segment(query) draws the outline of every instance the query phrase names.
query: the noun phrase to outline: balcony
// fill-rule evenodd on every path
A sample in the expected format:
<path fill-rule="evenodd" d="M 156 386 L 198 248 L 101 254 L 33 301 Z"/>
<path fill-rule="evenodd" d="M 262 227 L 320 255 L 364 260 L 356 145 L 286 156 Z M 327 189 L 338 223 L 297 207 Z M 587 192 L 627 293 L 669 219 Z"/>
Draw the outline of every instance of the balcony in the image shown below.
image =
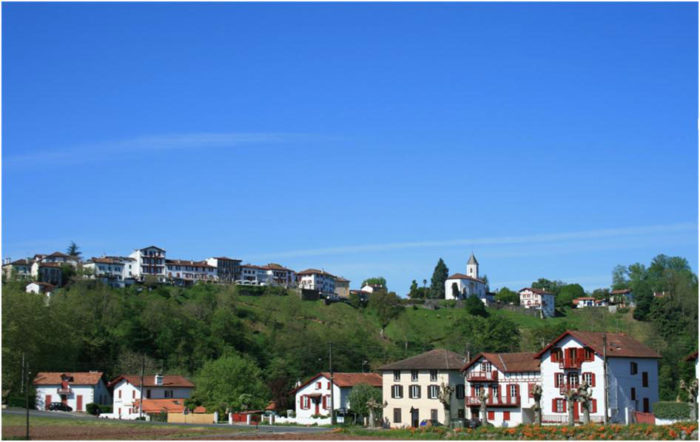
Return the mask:
<path fill-rule="evenodd" d="M 62 395 L 70 395 L 73 393 L 71 388 L 70 387 L 62 388 L 63 387 L 58 387 L 57 390 L 57 394 Z"/>
<path fill-rule="evenodd" d="M 473 371 L 468 374 L 467 381 L 470 382 L 481 382 L 498 381 L 498 371 L 494 370 L 489 372 L 487 371 Z"/>
<path fill-rule="evenodd" d="M 486 398 L 486 403 L 487 407 L 516 407 L 520 405 L 520 396 L 513 397 L 509 396 L 498 396 L 494 397 L 490 396 Z M 465 399 L 465 406 L 479 406 L 481 402 L 478 396 L 466 396 Z"/>
<path fill-rule="evenodd" d="M 566 384 L 561 384 L 559 387 L 559 391 L 561 395 L 564 395 L 569 391 L 573 389 L 575 390 L 579 387 L 579 383 L 564 383 Z"/>
<path fill-rule="evenodd" d="M 559 361 L 559 368 L 562 369 L 580 369 L 583 361 L 579 359 L 568 358 L 564 358 L 566 359 Z"/>

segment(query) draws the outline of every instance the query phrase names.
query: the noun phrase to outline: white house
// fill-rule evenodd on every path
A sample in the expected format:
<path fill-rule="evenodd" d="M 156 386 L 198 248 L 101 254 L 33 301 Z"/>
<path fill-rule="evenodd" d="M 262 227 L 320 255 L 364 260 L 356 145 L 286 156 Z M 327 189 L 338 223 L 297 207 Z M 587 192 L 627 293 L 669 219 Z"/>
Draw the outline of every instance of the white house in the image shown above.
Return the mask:
<path fill-rule="evenodd" d="M 313 416 L 329 416 L 331 404 L 331 386 L 330 373 L 324 371 L 314 376 L 295 389 L 295 418 L 298 423 L 310 423 Z M 353 386 L 360 384 L 367 384 L 380 389 L 382 388 L 382 379 L 380 375 L 375 373 L 333 373 L 333 406 L 335 410 L 348 410 L 350 407 L 348 399 Z"/>
<path fill-rule="evenodd" d="M 544 422 L 557 423 L 566 422 L 568 417 L 566 400 L 564 394 L 570 389 L 574 389 L 585 381 L 591 386 L 592 395 L 591 408 L 591 420 L 602 422 L 606 406 L 605 387 L 607 383 L 607 405 L 610 421 L 630 423 L 631 411 L 651 412 L 651 405 L 658 401 L 658 360 L 661 356 L 650 348 L 623 333 L 571 331 L 565 332 L 553 341 L 535 356 L 539 358 L 543 392 L 541 403 Z M 580 422 L 582 413 L 579 403 L 574 403 L 574 418 Z M 604 357 L 608 363 L 604 365 Z"/>
<path fill-rule="evenodd" d="M 445 283 L 445 299 L 465 299 L 470 296 L 476 296 L 486 304 L 488 303 L 487 296 L 487 287 L 485 281 L 479 278 L 479 265 L 473 253 L 472 253 L 466 266 L 466 274 L 456 273 L 448 277 Z"/>
<path fill-rule="evenodd" d="M 49 297 L 54 290 L 56 288 L 51 284 L 40 282 L 32 282 L 27 284 L 25 288 L 26 293 L 44 293 Z"/>
<path fill-rule="evenodd" d="M 312 290 L 327 294 L 333 294 L 335 291 L 335 276 L 322 270 L 312 269 L 308 269 L 297 273 L 298 282 L 298 286 L 303 289 Z"/>
<path fill-rule="evenodd" d="M 93 257 L 83 264 L 83 268 L 92 272 L 91 278 L 95 278 L 103 280 L 104 282 L 114 286 L 121 287 L 134 282 L 134 276 L 136 265 L 136 259 L 129 257 L 107 256 L 101 257 Z"/>
<path fill-rule="evenodd" d="M 292 270 L 275 263 L 270 263 L 265 266 L 260 267 L 265 271 L 265 282 L 269 285 L 288 287 L 292 287 L 296 286 L 296 273 Z"/>
<path fill-rule="evenodd" d="M 608 301 L 604 299 L 600 300 L 597 300 L 593 297 L 581 297 L 573 299 L 573 303 L 576 308 L 601 307 L 604 307 L 608 305 Z"/>
<path fill-rule="evenodd" d="M 144 401 L 144 406 L 148 404 L 147 399 L 186 399 L 190 397 L 194 388 L 194 384 L 184 377 L 177 375 L 157 375 L 147 375 L 143 377 L 143 387 L 141 387 L 141 377 L 137 375 L 122 375 L 109 382 L 109 386 L 113 391 L 113 416 L 122 419 L 135 419 L 139 417 L 139 405 L 142 394 Z"/>
<path fill-rule="evenodd" d="M 206 259 L 206 263 L 211 266 L 216 268 L 217 277 L 218 281 L 225 283 L 232 283 L 241 279 L 241 268 L 240 266 L 241 260 L 224 257 L 214 257 Z"/>
<path fill-rule="evenodd" d="M 243 284 L 260 285 L 266 283 L 267 279 L 267 271 L 260 266 L 249 264 L 244 264 L 240 266 L 241 272 L 240 280 Z"/>
<path fill-rule="evenodd" d="M 543 290 L 532 288 L 524 288 L 519 291 L 520 305 L 527 309 L 531 308 L 541 310 L 545 317 L 553 317 L 555 312 L 555 296 Z"/>
<path fill-rule="evenodd" d="M 62 253 L 57 251 L 49 255 L 46 255 L 41 258 L 40 262 L 47 263 L 69 264 L 74 267 L 78 267 L 80 261 L 78 257 L 73 256 Z"/>
<path fill-rule="evenodd" d="M 610 291 L 610 304 L 617 305 L 624 307 L 626 306 L 631 307 L 635 307 L 634 295 L 630 289 L 618 289 Z"/>
<path fill-rule="evenodd" d="M 535 358 L 536 353 L 479 353 L 464 367 L 463 371 L 466 383 L 466 392 L 465 405 L 468 412 L 468 417 L 481 420 L 480 411 L 481 400 L 479 396 L 482 390 L 486 391 L 487 421 L 492 424 L 499 426 L 516 426 L 523 423 L 534 423 L 534 412 L 532 408 L 535 404 L 532 392 L 535 385 L 541 382 L 539 365 L 540 361 Z"/>
<path fill-rule="evenodd" d="M 166 282 L 166 267 L 165 263 L 166 255 L 166 250 L 153 246 L 149 246 L 149 247 L 138 249 L 131 253 L 129 257 L 134 259 L 134 270 L 133 275 L 135 279 L 142 281 L 148 276 L 152 276 L 161 282 Z"/>
<path fill-rule="evenodd" d="M 26 259 L 22 259 L 11 262 L 8 258 L 3 266 L 3 271 L 7 279 L 31 279 L 31 262 Z"/>
<path fill-rule="evenodd" d="M 450 386 L 455 389 L 451 396 L 451 418 L 464 418 L 465 414 L 464 402 L 465 396 L 465 388 L 464 377 L 461 372 L 466 362 L 462 355 L 443 349 L 436 349 L 407 359 L 384 365 L 379 369 L 382 374 L 382 383 L 383 401 L 386 405 L 383 412 L 386 423 L 393 428 L 410 427 L 418 427 L 421 421 L 428 419 L 432 419 L 445 424 L 445 409 L 438 398 L 443 385 Z"/>
<path fill-rule="evenodd" d="M 212 282 L 217 280 L 217 267 L 209 265 L 206 261 L 176 260 L 165 259 L 166 267 L 167 279 L 179 285 L 190 285 L 196 282 L 203 281 L 207 281 Z"/>
<path fill-rule="evenodd" d="M 103 373 L 97 371 L 66 373 L 56 372 L 38 372 L 33 382 L 36 388 L 36 409 L 45 410 L 52 402 L 60 402 L 71 407 L 74 412 L 86 412 L 86 404 L 93 403 L 106 405 L 111 403 L 111 396 L 102 378 Z"/>

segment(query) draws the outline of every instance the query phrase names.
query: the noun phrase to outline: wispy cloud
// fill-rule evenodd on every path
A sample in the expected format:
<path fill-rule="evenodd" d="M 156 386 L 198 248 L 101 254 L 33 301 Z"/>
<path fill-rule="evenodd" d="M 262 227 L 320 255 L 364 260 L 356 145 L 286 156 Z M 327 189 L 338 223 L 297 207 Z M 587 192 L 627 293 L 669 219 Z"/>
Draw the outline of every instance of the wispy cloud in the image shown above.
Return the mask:
<path fill-rule="evenodd" d="M 380 252 L 408 249 L 431 248 L 444 248 L 483 245 L 509 245 L 543 243 L 553 243 L 565 241 L 643 236 L 666 233 L 697 231 L 697 223 L 677 223 L 675 224 L 628 227 L 579 231 L 527 235 L 460 239 L 429 241 L 418 241 L 370 244 L 286 251 L 273 252 L 250 256 L 251 259 L 284 258 L 330 255 L 340 255 L 357 253 Z"/>
<path fill-rule="evenodd" d="M 295 139 L 302 139 L 309 136 L 304 134 L 272 133 L 190 133 L 186 134 L 168 134 L 143 136 L 127 139 L 94 143 L 64 148 L 57 148 L 34 151 L 29 153 L 17 155 L 10 155 L 3 158 L 3 162 L 7 165 L 16 165 L 30 163 L 35 164 L 44 162 L 79 163 L 113 158 L 117 155 L 123 156 L 124 154 L 148 151 L 224 148 L 253 144 L 281 143 Z"/>

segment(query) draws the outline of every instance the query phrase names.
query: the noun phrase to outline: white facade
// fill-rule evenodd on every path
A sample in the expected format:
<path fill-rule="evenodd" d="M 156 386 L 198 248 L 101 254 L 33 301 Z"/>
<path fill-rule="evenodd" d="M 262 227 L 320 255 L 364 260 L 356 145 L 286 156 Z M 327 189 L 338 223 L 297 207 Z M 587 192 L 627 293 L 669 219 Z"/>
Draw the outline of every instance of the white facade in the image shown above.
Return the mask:
<path fill-rule="evenodd" d="M 141 394 L 139 386 L 138 379 L 132 379 L 131 382 L 127 379 L 121 379 L 114 385 L 113 394 L 113 408 L 112 415 L 117 418 L 124 419 L 135 419 L 139 417 L 139 411 L 135 402 L 141 399 Z M 177 398 L 185 399 L 190 397 L 194 387 L 177 387 L 152 385 L 151 380 L 144 378 L 143 399 L 154 399 Z M 150 378 L 154 376 L 147 376 Z"/>
<path fill-rule="evenodd" d="M 487 292 L 488 292 L 485 281 L 479 278 L 479 265 L 473 253 L 472 253 L 466 266 L 466 274 L 457 273 L 449 276 L 445 283 L 445 299 L 452 300 L 461 299 L 465 299 L 471 296 L 476 296 L 486 304 L 488 304 Z M 453 286 L 456 285 L 457 293 L 455 294 Z"/>
<path fill-rule="evenodd" d="M 555 296 L 538 289 L 528 288 L 523 288 L 519 293 L 521 306 L 527 309 L 531 308 L 541 310 L 545 317 L 553 317 L 555 312 Z"/>
<path fill-rule="evenodd" d="M 305 386 L 297 391 L 295 397 L 295 418 L 304 420 L 315 416 L 330 416 L 330 410 L 331 398 L 330 379 L 322 375 L 315 378 Z M 348 408 L 348 403 L 347 398 L 351 389 L 342 389 L 334 384 L 333 387 L 333 403 L 334 409 Z"/>
<path fill-rule="evenodd" d="M 53 290 L 53 286 L 49 284 L 36 282 L 31 282 L 25 287 L 26 293 L 33 293 L 37 294 L 42 293 L 46 294 L 47 296 L 51 294 Z"/>
<path fill-rule="evenodd" d="M 604 417 L 605 401 L 605 372 L 602 355 L 569 334 L 561 338 L 550 348 L 540 354 L 540 367 L 542 379 L 543 393 L 542 397 L 543 421 L 560 423 L 569 420 L 565 396 L 566 391 L 577 387 L 585 381 L 591 386 L 592 397 L 591 410 L 591 420 L 602 422 Z M 629 411 L 640 411 L 651 412 L 651 405 L 658 400 L 658 364 L 656 358 L 626 357 L 617 357 L 608 354 L 607 374 L 608 390 L 608 406 L 610 422 L 628 422 Z M 580 421 L 581 411 L 580 404 L 575 403 L 574 413 L 576 421 Z"/>
<path fill-rule="evenodd" d="M 43 383 L 38 384 L 35 380 L 36 394 L 36 408 L 39 410 L 46 410 L 51 403 L 60 402 L 65 404 L 71 407 L 73 412 L 85 412 L 87 404 L 91 403 L 104 404 L 111 404 L 111 396 L 103 380 L 99 379 L 95 384 L 78 384 L 67 381 L 63 382 L 59 379 L 52 383 Z"/>
<path fill-rule="evenodd" d="M 262 267 L 254 265 L 249 264 L 245 264 L 240 266 L 241 270 L 241 281 L 245 284 L 260 285 L 264 284 L 267 280 L 267 273 Z"/>
<path fill-rule="evenodd" d="M 515 371 L 508 371 L 508 368 L 500 368 L 483 355 L 474 360 L 464 373 L 466 384 L 466 392 L 465 405 L 467 410 L 466 417 L 480 420 L 480 391 L 486 389 L 487 419 L 489 423 L 498 426 L 515 426 L 525 423 L 531 423 L 535 420 L 532 408 L 535 404 L 532 390 L 536 384 L 540 384 L 542 379 L 534 358 L 535 354 L 530 354 L 517 354 L 520 361 L 528 357 L 532 360 L 528 367 L 520 367 Z M 488 354 L 493 356 L 494 361 L 502 363 L 507 354 Z"/>
<path fill-rule="evenodd" d="M 331 294 L 335 292 L 335 277 L 327 272 L 313 269 L 309 269 L 298 273 L 298 286 L 303 289 L 320 291 L 322 293 Z"/>
<path fill-rule="evenodd" d="M 138 249 L 129 255 L 129 257 L 134 259 L 134 267 L 133 276 L 139 280 L 143 280 L 147 276 L 154 276 L 161 282 L 166 282 L 166 267 L 165 263 L 166 255 L 166 251 L 155 246 L 151 246 L 142 249 Z"/>
<path fill-rule="evenodd" d="M 94 257 L 83 264 L 83 268 L 92 272 L 91 278 L 101 279 L 110 284 L 122 287 L 126 284 L 126 281 L 133 283 L 136 264 L 136 259 L 128 257 L 106 256 L 107 257 L 96 258 Z"/>
<path fill-rule="evenodd" d="M 189 284 L 200 281 L 217 281 L 217 268 L 208 264 L 204 261 L 198 262 L 186 260 L 166 260 L 166 267 L 167 279 L 180 283 Z"/>

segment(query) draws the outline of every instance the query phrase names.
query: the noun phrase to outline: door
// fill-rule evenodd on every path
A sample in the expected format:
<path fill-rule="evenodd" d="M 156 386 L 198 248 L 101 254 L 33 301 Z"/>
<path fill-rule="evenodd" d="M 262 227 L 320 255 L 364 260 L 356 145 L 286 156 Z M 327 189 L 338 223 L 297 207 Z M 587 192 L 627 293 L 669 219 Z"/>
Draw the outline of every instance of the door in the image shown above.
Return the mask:
<path fill-rule="evenodd" d="M 572 405 L 574 418 L 574 422 L 580 421 L 579 420 L 579 407 L 580 403 L 578 402 L 573 402 Z"/>
<path fill-rule="evenodd" d="M 52 396 L 47 394 L 45 397 L 45 409 L 49 410 L 48 409 L 48 408 L 51 403 Z"/>
<path fill-rule="evenodd" d="M 415 408 L 411 410 L 411 426 L 416 428 L 419 427 L 419 410 Z"/>
<path fill-rule="evenodd" d="M 317 415 L 321 414 L 319 412 L 319 402 L 320 402 L 319 398 L 315 398 L 314 402 L 315 404 L 315 414 Z"/>
<path fill-rule="evenodd" d="M 83 396 L 81 395 L 77 395 L 77 403 L 75 412 L 76 411 L 83 411 Z"/>

